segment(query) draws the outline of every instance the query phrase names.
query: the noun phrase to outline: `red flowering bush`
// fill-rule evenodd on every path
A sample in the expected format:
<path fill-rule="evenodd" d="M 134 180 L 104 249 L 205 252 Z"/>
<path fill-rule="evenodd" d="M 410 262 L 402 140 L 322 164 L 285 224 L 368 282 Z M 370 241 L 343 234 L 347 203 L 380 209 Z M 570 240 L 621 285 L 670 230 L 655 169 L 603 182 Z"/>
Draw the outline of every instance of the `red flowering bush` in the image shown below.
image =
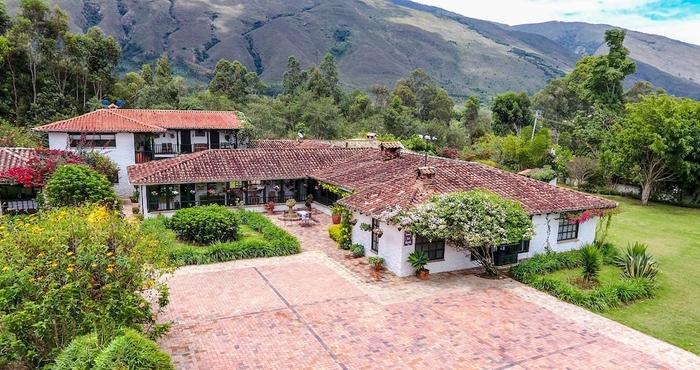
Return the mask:
<path fill-rule="evenodd" d="M 28 188 L 36 188 L 43 187 L 54 172 L 59 167 L 66 164 L 81 164 L 86 162 L 83 158 L 71 152 L 62 150 L 50 149 L 36 149 L 34 154 L 27 162 L 26 166 L 20 166 L 11 168 L 0 176 L 0 177 L 11 179 L 23 185 Z"/>
<path fill-rule="evenodd" d="M 456 157 L 458 153 L 457 150 L 450 148 L 445 148 L 442 153 L 442 156 L 448 158 L 454 158 Z"/>

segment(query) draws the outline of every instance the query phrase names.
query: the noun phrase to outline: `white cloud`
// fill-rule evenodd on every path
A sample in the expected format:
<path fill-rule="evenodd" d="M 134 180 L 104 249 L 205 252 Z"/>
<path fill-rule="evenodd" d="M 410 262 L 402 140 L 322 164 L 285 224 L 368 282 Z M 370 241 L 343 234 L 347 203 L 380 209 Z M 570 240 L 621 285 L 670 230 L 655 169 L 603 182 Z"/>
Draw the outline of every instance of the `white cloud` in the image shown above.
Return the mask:
<path fill-rule="evenodd" d="M 413 0 L 419 3 L 435 6 L 474 18 L 512 25 L 530 23 L 537 23 L 555 20 L 607 24 L 641 32 L 661 35 L 693 44 L 700 45 L 700 6 L 692 2 L 677 2 L 673 14 L 681 14 L 683 19 L 654 20 L 656 15 L 665 14 L 671 2 L 628 0 L 487 0 L 476 3 L 464 1 L 446 0 Z M 677 9 L 680 4 L 688 5 L 688 9 Z"/>

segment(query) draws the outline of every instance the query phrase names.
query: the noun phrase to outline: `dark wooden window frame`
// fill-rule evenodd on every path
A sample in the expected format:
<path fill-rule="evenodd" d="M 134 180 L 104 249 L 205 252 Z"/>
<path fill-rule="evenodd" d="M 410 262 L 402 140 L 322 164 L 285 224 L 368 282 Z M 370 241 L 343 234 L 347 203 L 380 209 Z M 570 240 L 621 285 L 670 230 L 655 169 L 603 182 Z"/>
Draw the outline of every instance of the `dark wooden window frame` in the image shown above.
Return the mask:
<path fill-rule="evenodd" d="M 378 253 L 379 243 L 379 237 L 374 231 L 374 230 L 379 228 L 379 222 L 376 218 L 372 218 L 371 225 L 371 250 L 376 253 Z"/>
<path fill-rule="evenodd" d="M 578 239 L 579 226 L 579 222 L 570 223 L 568 219 L 564 218 L 559 219 L 557 238 L 558 242 L 562 241 L 573 240 Z"/>
<path fill-rule="evenodd" d="M 430 241 L 427 238 L 420 235 L 415 235 L 415 251 L 424 251 L 428 256 L 428 261 L 435 261 L 444 260 L 445 250 L 445 239 L 440 240 Z"/>

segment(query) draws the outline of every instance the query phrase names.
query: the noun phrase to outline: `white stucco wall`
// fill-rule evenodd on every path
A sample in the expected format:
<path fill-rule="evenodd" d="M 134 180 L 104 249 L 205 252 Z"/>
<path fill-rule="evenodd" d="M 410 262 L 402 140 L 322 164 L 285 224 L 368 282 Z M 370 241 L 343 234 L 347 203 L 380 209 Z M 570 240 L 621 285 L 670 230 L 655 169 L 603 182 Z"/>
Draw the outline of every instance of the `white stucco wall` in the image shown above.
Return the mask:
<path fill-rule="evenodd" d="M 129 182 L 126 171 L 126 167 L 135 163 L 135 150 L 133 133 L 117 133 L 115 147 L 103 148 L 95 148 L 95 150 L 107 156 L 119 166 L 119 183 L 114 184 L 115 191 L 119 197 L 124 198 L 132 195 L 134 188 Z M 70 150 L 74 152 L 75 148 L 70 148 L 68 141 L 68 133 L 49 133 L 49 149 Z"/>
<path fill-rule="evenodd" d="M 365 246 L 365 256 L 378 256 L 385 259 L 385 267 L 398 276 L 404 277 L 413 275 L 415 271 L 407 261 L 409 254 L 415 251 L 415 236 L 412 245 L 404 246 L 404 236 L 405 230 L 398 231 L 398 227 L 381 222 L 379 227 L 383 230 L 383 234 L 379 241 L 378 254 L 371 250 L 371 232 L 360 230 L 360 224 L 364 223 L 371 225 L 371 217 L 354 212 L 353 217 L 357 219 L 357 223 L 353 226 L 352 235 L 352 244 L 360 244 Z M 443 272 L 476 267 L 465 254 L 447 246 L 445 252 L 445 256 L 444 260 L 430 262 L 426 267 L 432 272 Z"/>
<path fill-rule="evenodd" d="M 558 226 L 560 214 L 554 213 L 544 215 L 534 215 L 532 219 L 534 226 L 535 234 L 530 242 L 530 248 L 528 253 L 521 253 L 518 259 L 529 258 L 537 254 L 544 253 L 548 239 L 551 250 L 559 252 L 576 249 L 587 243 L 593 243 L 595 236 L 595 230 L 597 217 L 592 218 L 583 223 L 579 224 L 578 239 L 557 242 Z M 547 221 L 549 221 L 550 228 L 548 233 Z"/>
<path fill-rule="evenodd" d="M 360 224 L 365 223 L 371 225 L 371 217 L 355 212 L 353 217 L 357 219 L 357 223 L 353 226 L 352 235 L 352 244 L 358 243 L 365 246 L 365 256 L 378 256 L 385 259 L 385 266 L 388 270 L 401 277 L 413 275 L 415 271 L 407 261 L 409 254 L 415 251 L 415 236 L 411 245 L 404 246 L 404 230 L 399 231 L 397 227 L 380 222 L 380 227 L 383 231 L 383 235 L 379 240 L 378 254 L 371 250 L 371 232 L 360 230 Z M 530 242 L 529 252 L 519 254 L 519 259 L 529 258 L 539 253 L 544 253 L 547 239 L 549 239 L 550 247 L 555 251 L 565 251 L 578 248 L 586 243 L 593 243 L 595 235 L 596 218 L 592 218 L 579 225 L 578 238 L 573 240 L 557 242 L 558 221 L 559 215 L 555 213 L 547 215 L 533 215 L 535 234 Z M 426 267 L 432 273 L 444 272 L 472 268 L 480 266 L 463 253 L 454 249 L 448 244 L 445 249 L 445 256 L 443 260 L 429 262 Z M 547 220 L 550 225 L 550 233 L 547 232 Z"/>

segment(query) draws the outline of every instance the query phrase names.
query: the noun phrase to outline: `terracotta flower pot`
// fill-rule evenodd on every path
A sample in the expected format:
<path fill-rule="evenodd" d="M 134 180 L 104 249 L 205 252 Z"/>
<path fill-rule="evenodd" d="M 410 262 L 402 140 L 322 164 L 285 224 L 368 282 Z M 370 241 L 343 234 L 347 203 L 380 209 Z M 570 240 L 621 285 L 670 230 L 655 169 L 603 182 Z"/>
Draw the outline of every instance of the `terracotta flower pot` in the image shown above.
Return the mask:
<path fill-rule="evenodd" d="M 418 276 L 419 278 L 424 280 L 428 279 L 429 274 L 429 270 L 423 269 L 424 270 L 420 270 Z"/>
<path fill-rule="evenodd" d="M 332 214 L 332 220 L 333 224 L 339 224 L 341 221 L 341 215 Z"/>

